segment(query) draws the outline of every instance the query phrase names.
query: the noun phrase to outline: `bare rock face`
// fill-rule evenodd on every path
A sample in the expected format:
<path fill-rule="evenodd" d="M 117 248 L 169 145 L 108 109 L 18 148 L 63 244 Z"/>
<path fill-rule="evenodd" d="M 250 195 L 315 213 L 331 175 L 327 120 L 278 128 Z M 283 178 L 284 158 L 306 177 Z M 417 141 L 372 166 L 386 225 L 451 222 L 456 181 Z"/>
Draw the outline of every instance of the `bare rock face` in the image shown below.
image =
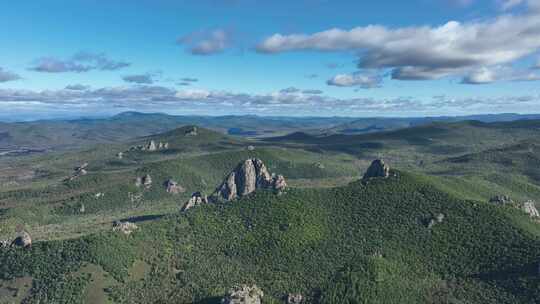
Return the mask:
<path fill-rule="evenodd" d="M 152 179 L 150 175 L 148 174 L 146 174 L 146 175 L 142 177 L 137 177 L 135 185 L 138 187 L 143 187 L 147 189 L 148 189 L 151 187 L 152 183 Z"/>
<path fill-rule="evenodd" d="M 25 231 L 21 231 L 17 237 L 12 241 L 11 246 L 14 246 L 26 248 L 31 247 L 32 243 L 32 241 L 31 237 L 29 233 Z"/>
<path fill-rule="evenodd" d="M 236 167 L 235 170 L 228 175 L 220 187 L 216 191 L 213 195 L 228 201 L 251 193 L 258 189 L 267 189 L 282 192 L 287 186 L 285 179 L 282 175 L 275 176 L 270 174 L 267 168 L 260 159 L 248 159 Z"/>
<path fill-rule="evenodd" d="M 184 193 L 186 190 L 180 185 L 175 181 L 171 179 L 168 180 L 164 182 L 164 187 L 165 187 L 167 192 L 171 194 L 175 194 Z"/>
<path fill-rule="evenodd" d="M 126 222 L 116 221 L 113 224 L 113 231 L 118 232 L 120 232 L 126 235 L 129 235 L 139 228 L 138 227 L 136 224 L 130 222 Z"/>
<path fill-rule="evenodd" d="M 186 129 L 185 136 L 197 136 L 198 134 L 198 128 L 195 126 L 190 127 L 187 131 Z"/>
<path fill-rule="evenodd" d="M 72 181 L 80 177 L 81 176 L 87 175 L 87 168 L 89 164 L 87 163 L 83 163 L 82 165 L 78 166 L 73 169 L 74 170 L 73 174 L 69 177 L 64 180 L 66 181 Z"/>
<path fill-rule="evenodd" d="M 194 192 L 190 198 L 181 209 L 182 213 L 194 207 L 204 204 L 208 204 L 209 202 L 207 196 L 202 194 L 201 192 Z"/>
<path fill-rule="evenodd" d="M 8 240 L 0 240 L 0 248 L 7 248 L 9 247 L 11 242 Z"/>
<path fill-rule="evenodd" d="M 261 304 L 261 299 L 264 295 L 263 291 L 255 285 L 251 286 L 243 285 L 241 286 L 237 286 L 231 289 L 227 295 L 222 299 L 221 304 Z"/>
<path fill-rule="evenodd" d="M 489 201 L 489 203 L 500 205 L 504 205 L 513 204 L 513 200 L 511 199 L 506 195 L 499 195 L 492 197 Z"/>
<path fill-rule="evenodd" d="M 286 303 L 289 304 L 299 304 L 303 303 L 304 299 L 302 294 L 298 293 L 291 294 L 291 293 L 287 295 L 287 298 Z"/>
<path fill-rule="evenodd" d="M 528 201 L 523 203 L 520 207 L 520 209 L 524 211 L 526 213 L 532 218 L 536 218 L 540 217 L 540 214 L 535 205 L 535 202 L 530 200 Z"/>
<path fill-rule="evenodd" d="M 124 153 L 122 152 L 118 152 L 120 153 L 116 153 L 118 154 L 116 155 L 119 160 L 122 160 L 124 155 Z"/>
<path fill-rule="evenodd" d="M 445 215 L 441 213 L 438 214 L 430 219 L 429 220 L 427 226 L 430 230 L 432 228 L 437 224 L 439 224 L 443 223 L 444 219 L 445 219 Z"/>
<path fill-rule="evenodd" d="M 274 179 L 273 185 L 273 189 L 278 192 L 281 193 L 286 189 L 287 185 L 287 184 L 283 175 L 277 175 Z"/>
<path fill-rule="evenodd" d="M 148 145 L 147 144 L 146 150 L 151 151 L 156 151 L 157 149 L 157 148 L 156 144 L 154 140 L 151 140 Z"/>
<path fill-rule="evenodd" d="M 390 175 L 390 167 L 384 163 L 384 161 L 380 159 L 374 160 L 367 170 L 362 179 L 379 178 L 388 178 Z"/>

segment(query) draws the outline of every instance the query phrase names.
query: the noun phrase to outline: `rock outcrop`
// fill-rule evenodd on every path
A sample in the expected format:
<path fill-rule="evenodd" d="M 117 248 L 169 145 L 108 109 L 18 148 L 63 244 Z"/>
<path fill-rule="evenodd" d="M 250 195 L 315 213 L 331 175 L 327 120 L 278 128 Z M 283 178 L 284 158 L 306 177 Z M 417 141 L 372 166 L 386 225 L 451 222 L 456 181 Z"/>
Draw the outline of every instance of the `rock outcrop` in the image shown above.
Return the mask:
<path fill-rule="evenodd" d="M 388 178 L 390 175 L 390 167 L 381 159 L 376 159 L 378 160 L 374 160 L 363 176 L 363 179 L 378 178 Z"/>
<path fill-rule="evenodd" d="M 255 285 L 251 286 L 243 285 L 241 286 L 237 286 L 231 289 L 227 295 L 222 299 L 221 304 L 261 304 L 261 300 L 264 295 L 263 291 Z"/>
<path fill-rule="evenodd" d="M 126 222 L 116 221 L 113 224 L 113 231 L 118 232 L 120 232 L 126 235 L 129 235 L 139 228 L 138 227 L 136 224 L 130 222 Z"/>
<path fill-rule="evenodd" d="M 8 240 L 0 240 L 0 248 L 7 248 L 9 247 L 11 242 Z"/>
<path fill-rule="evenodd" d="M 29 233 L 25 231 L 21 231 L 17 237 L 11 242 L 11 246 L 14 246 L 26 248 L 30 247 L 32 244 L 32 239 Z"/>
<path fill-rule="evenodd" d="M 80 177 L 81 176 L 87 175 L 87 168 L 89 164 L 87 163 L 83 163 L 82 165 L 78 166 L 73 169 L 74 170 L 73 174 L 69 177 L 64 180 L 66 181 L 72 181 Z"/>
<path fill-rule="evenodd" d="M 116 157 L 120 160 L 122 160 L 124 155 L 124 153 L 122 152 L 118 152 L 120 153 L 117 153 Z"/>
<path fill-rule="evenodd" d="M 253 192 L 257 189 L 267 189 L 282 193 L 287 186 L 285 179 L 282 175 L 271 175 L 261 159 L 249 159 L 238 165 L 233 172 L 229 174 L 221 185 L 212 196 L 229 201 L 239 197 L 247 195 Z"/>
<path fill-rule="evenodd" d="M 444 219 L 445 219 L 445 215 L 441 213 L 440 213 L 434 217 L 430 218 L 428 222 L 427 226 L 430 230 L 432 228 L 437 224 L 443 223 Z"/>
<path fill-rule="evenodd" d="M 294 294 L 289 293 L 287 296 L 286 301 L 287 304 L 299 304 L 303 303 L 304 299 L 302 294 L 298 293 L 294 293 Z"/>
<path fill-rule="evenodd" d="M 520 209 L 526 213 L 532 218 L 536 218 L 540 217 L 540 214 L 535 205 L 535 202 L 530 200 L 525 202 L 520 206 Z"/>
<path fill-rule="evenodd" d="M 185 135 L 186 136 L 197 136 L 198 134 L 198 128 L 195 126 L 191 126 L 193 127 L 190 127 L 186 130 Z"/>
<path fill-rule="evenodd" d="M 499 195 L 492 197 L 489 201 L 489 203 L 500 205 L 506 205 L 513 204 L 513 200 L 511 198 L 506 195 Z"/>
<path fill-rule="evenodd" d="M 190 199 L 184 205 L 181 209 L 182 213 L 192 208 L 201 205 L 210 203 L 206 195 L 204 195 L 200 192 L 196 192 L 194 193 L 193 193 Z"/>
<path fill-rule="evenodd" d="M 152 185 L 152 179 L 150 175 L 148 174 L 144 175 L 146 176 L 141 177 L 137 177 L 135 184 L 138 187 L 143 187 L 147 189 L 149 189 Z"/>
<path fill-rule="evenodd" d="M 180 185 L 175 181 L 171 179 L 168 180 L 164 182 L 164 186 L 167 192 L 171 194 L 175 194 L 184 193 L 186 190 Z"/>
<path fill-rule="evenodd" d="M 152 152 L 162 150 L 166 150 L 170 147 L 168 142 L 162 142 L 156 143 L 156 141 L 152 140 L 150 140 L 147 144 L 143 145 L 134 146 L 130 147 L 129 151 L 147 151 Z"/>

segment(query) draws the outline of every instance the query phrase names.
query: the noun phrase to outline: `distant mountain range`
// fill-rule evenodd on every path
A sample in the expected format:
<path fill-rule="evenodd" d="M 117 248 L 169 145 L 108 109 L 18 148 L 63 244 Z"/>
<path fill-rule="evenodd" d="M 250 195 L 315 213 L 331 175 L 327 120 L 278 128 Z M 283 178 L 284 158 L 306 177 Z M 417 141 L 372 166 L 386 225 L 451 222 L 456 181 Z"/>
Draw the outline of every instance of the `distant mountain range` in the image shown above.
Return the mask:
<path fill-rule="evenodd" d="M 5 151 L 25 149 L 32 150 L 63 150 L 77 148 L 98 143 L 113 143 L 139 137 L 166 132 L 185 125 L 197 125 L 231 135 L 254 137 L 272 137 L 284 135 L 293 132 L 301 131 L 310 134 L 358 134 L 397 129 L 427 124 L 435 122 L 455 122 L 469 120 L 473 120 L 485 122 L 493 122 L 540 119 L 540 114 L 497 114 L 451 117 L 447 116 L 437 117 L 387 118 L 382 117 L 368 118 L 336 117 L 267 117 L 251 115 L 239 116 L 179 116 L 156 113 L 124 112 L 108 118 L 85 118 L 69 120 L 41 120 L 25 122 L 6 122 L 0 123 L 0 148 Z"/>

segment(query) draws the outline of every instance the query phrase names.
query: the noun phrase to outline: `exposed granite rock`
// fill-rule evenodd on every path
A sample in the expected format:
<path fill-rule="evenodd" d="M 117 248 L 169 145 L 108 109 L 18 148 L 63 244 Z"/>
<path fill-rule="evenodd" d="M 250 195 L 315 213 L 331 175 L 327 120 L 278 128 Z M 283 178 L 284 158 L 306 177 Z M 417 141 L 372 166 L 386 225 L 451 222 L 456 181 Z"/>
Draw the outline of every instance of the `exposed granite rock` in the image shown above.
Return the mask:
<path fill-rule="evenodd" d="M 276 191 L 281 193 L 287 186 L 285 179 L 282 175 L 271 175 L 262 161 L 256 158 L 254 159 L 249 159 L 240 164 L 227 176 L 222 184 L 216 191 L 213 196 L 227 200 L 232 200 L 238 197 L 247 195 L 253 192 L 257 189 L 267 189 Z"/>
<path fill-rule="evenodd" d="M 97 193 L 93 196 L 97 199 L 99 199 L 105 197 L 105 193 L 101 192 Z"/>
<path fill-rule="evenodd" d="M 489 201 L 489 203 L 500 205 L 504 205 L 513 204 L 513 200 L 511 199 L 506 195 L 499 195 L 492 197 Z"/>
<path fill-rule="evenodd" d="M 272 182 L 273 189 L 279 193 L 281 193 L 286 189 L 287 185 L 287 184 L 283 175 L 278 175 L 273 178 L 273 184 Z"/>
<path fill-rule="evenodd" d="M 126 222 L 116 221 L 113 224 L 113 231 L 118 232 L 120 232 L 126 235 L 128 235 L 132 233 L 139 228 L 138 227 L 136 224 L 130 222 Z"/>
<path fill-rule="evenodd" d="M 137 177 L 135 185 L 138 187 L 143 187 L 147 189 L 148 189 L 151 187 L 152 183 L 152 179 L 150 175 L 148 174 L 144 175 L 146 176 L 141 177 Z"/>
<path fill-rule="evenodd" d="M 79 213 L 85 213 L 85 206 L 82 202 L 79 207 Z"/>
<path fill-rule="evenodd" d="M 427 226 L 429 229 L 433 228 L 436 224 L 439 224 L 443 222 L 445 218 L 445 215 L 441 213 L 440 213 L 434 217 L 430 218 L 428 221 Z"/>
<path fill-rule="evenodd" d="M 204 195 L 200 192 L 197 192 L 193 193 L 190 199 L 184 205 L 181 209 L 182 213 L 194 207 L 204 204 L 208 204 L 210 202 L 209 201 L 206 195 Z"/>
<path fill-rule="evenodd" d="M 248 151 L 254 151 L 255 150 L 255 146 L 251 145 L 250 144 L 247 148 Z"/>
<path fill-rule="evenodd" d="M 367 170 L 362 179 L 379 178 L 388 178 L 390 175 L 390 167 L 384 163 L 384 161 L 380 159 L 374 160 Z"/>
<path fill-rule="evenodd" d="M 0 240 L 0 248 L 5 248 L 9 247 L 11 242 L 8 240 Z"/>
<path fill-rule="evenodd" d="M 11 246 L 14 246 L 26 248 L 30 247 L 32 244 L 32 239 L 30 235 L 27 231 L 21 231 L 17 237 L 11 242 Z"/>
<path fill-rule="evenodd" d="M 74 170 L 73 174 L 69 177 L 64 180 L 66 181 L 72 181 L 80 177 L 81 176 L 87 175 L 87 168 L 89 164 L 85 162 L 81 165 L 74 168 L 73 170 Z"/>
<path fill-rule="evenodd" d="M 116 155 L 119 160 L 122 160 L 124 155 L 124 153 L 122 152 L 118 152 L 120 153 L 116 153 L 118 154 Z"/>
<path fill-rule="evenodd" d="M 251 286 L 243 285 L 241 286 L 237 286 L 231 289 L 227 295 L 222 299 L 221 304 L 261 304 L 261 299 L 264 295 L 263 291 L 255 285 Z"/>
<path fill-rule="evenodd" d="M 444 221 L 445 217 L 445 215 L 441 213 L 439 214 L 435 217 L 435 219 L 437 222 L 438 223 L 442 223 Z"/>
<path fill-rule="evenodd" d="M 185 191 L 185 189 L 175 181 L 171 179 L 168 180 L 164 182 L 164 187 L 165 187 L 167 192 L 171 194 L 175 194 L 184 193 Z"/>
<path fill-rule="evenodd" d="M 193 127 L 188 128 L 185 133 L 185 136 L 197 136 L 198 134 L 198 128 L 195 126 L 191 126 Z"/>
<path fill-rule="evenodd" d="M 147 146 L 146 149 L 147 150 L 153 152 L 151 151 L 156 151 L 157 149 L 157 148 L 156 144 L 154 140 L 151 140 Z"/>
<path fill-rule="evenodd" d="M 520 209 L 524 211 L 526 213 L 532 218 L 536 218 L 540 217 L 540 214 L 535 205 L 535 202 L 530 200 L 525 202 L 520 206 Z"/>
<path fill-rule="evenodd" d="M 287 295 L 286 302 L 288 304 L 299 304 L 303 303 L 304 299 L 302 294 L 298 293 L 293 293 L 295 294 L 290 293 Z"/>

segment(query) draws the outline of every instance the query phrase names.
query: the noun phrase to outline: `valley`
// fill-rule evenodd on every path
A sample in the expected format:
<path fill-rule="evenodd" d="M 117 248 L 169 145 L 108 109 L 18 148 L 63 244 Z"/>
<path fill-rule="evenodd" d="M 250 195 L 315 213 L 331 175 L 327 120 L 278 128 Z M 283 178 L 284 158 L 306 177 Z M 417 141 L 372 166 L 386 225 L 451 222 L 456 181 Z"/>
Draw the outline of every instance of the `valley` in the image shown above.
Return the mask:
<path fill-rule="evenodd" d="M 0 251 L 0 302 L 48 303 L 217 303 L 236 285 L 255 286 L 264 292 L 263 303 L 280 303 L 284 297 L 300 294 L 306 303 L 534 303 L 539 300 L 540 219 L 523 207 L 528 202 L 540 209 L 540 188 L 537 169 L 539 120 L 522 120 L 513 122 L 436 122 L 414 127 L 357 135 L 334 133 L 294 131 L 288 135 L 263 138 L 236 136 L 194 125 L 179 126 L 169 131 L 62 151 L 53 151 L 38 155 L 13 156 L 0 161 L 0 239 L 6 240 Z M 8 245 L 24 231 L 31 237 L 31 246 Z M 492 203 L 490 198 L 508 195 L 508 203 Z M 384 159 L 384 167 L 369 168 L 374 159 Z"/>

